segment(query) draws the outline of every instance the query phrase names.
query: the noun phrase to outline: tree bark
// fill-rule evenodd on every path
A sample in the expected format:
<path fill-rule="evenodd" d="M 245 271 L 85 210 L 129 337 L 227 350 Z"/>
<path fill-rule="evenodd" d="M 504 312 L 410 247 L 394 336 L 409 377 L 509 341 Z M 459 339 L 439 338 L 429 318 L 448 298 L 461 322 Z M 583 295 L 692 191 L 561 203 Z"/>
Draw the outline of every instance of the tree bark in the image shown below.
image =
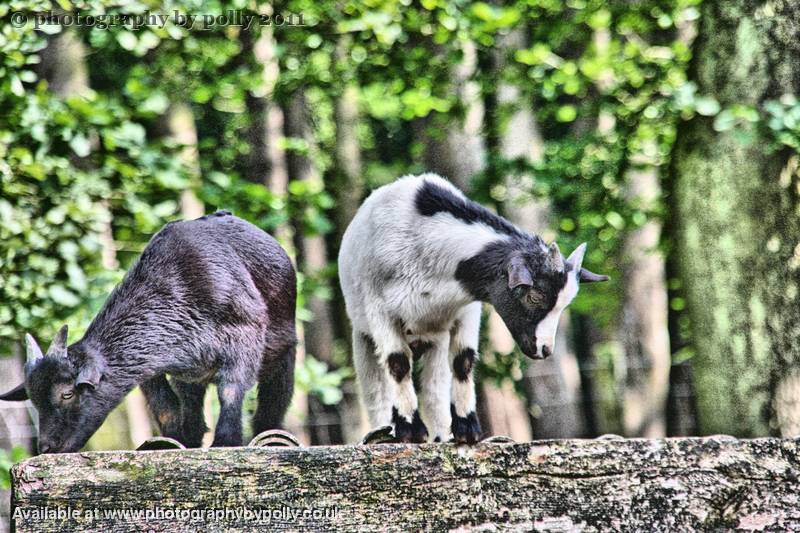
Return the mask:
<path fill-rule="evenodd" d="M 471 448 L 446 444 L 295 448 L 223 448 L 177 451 L 87 453 L 37 456 L 13 467 L 12 514 L 17 532 L 95 531 L 106 533 L 137 531 L 296 531 L 592 531 L 629 530 L 634 531 L 795 530 L 800 528 L 800 459 L 797 440 L 709 438 L 703 439 L 632 440 L 614 439 L 547 441 L 513 444 L 480 444 Z M 142 514 L 122 519 L 104 515 L 111 510 L 126 510 Z M 66 518 L 41 514 L 75 512 Z M 253 511 L 275 513 L 259 520 Z"/>
<path fill-rule="evenodd" d="M 678 215 L 677 253 L 692 324 L 699 424 L 702 434 L 726 432 L 744 436 L 794 432 L 800 425 L 800 389 L 796 380 L 800 367 L 800 306 L 797 299 L 800 286 L 800 224 L 798 192 L 797 156 L 786 150 L 770 150 L 753 125 L 742 125 L 731 131 L 715 132 L 712 119 L 698 116 L 680 129 L 674 156 L 675 199 Z M 787 93 L 800 94 L 797 60 L 800 55 L 800 4 L 789 0 L 757 1 L 732 0 L 705 3 L 693 70 L 699 93 L 714 95 L 724 108 L 738 103 L 761 108 L 765 101 Z"/>
<path fill-rule="evenodd" d="M 250 124 L 246 133 L 250 150 L 245 164 L 244 178 L 254 183 L 260 183 L 271 189 L 271 180 L 275 163 L 272 148 L 276 140 L 270 135 L 271 131 L 270 121 L 276 106 L 271 100 L 279 74 L 279 67 L 276 55 L 276 45 L 272 29 L 266 27 L 261 29 L 261 34 L 255 41 L 253 33 L 249 30 L 243 32 L 243 49 L 253 54 L 253 58 L 261 72 L 261 83 L 246 94 L 245 105 L 250 118 Z"/>

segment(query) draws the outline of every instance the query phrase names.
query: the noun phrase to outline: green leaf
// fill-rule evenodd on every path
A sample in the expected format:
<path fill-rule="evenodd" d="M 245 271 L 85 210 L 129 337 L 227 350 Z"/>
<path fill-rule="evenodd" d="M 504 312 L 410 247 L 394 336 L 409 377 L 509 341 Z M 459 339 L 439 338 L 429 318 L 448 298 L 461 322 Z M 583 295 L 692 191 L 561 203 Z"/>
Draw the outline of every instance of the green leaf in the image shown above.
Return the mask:
<path fill-rule="evenodd" d="M 700 96 L 695 101 L 695 107 L 698 114 L 705 116 L 711 116 L 715 115 L 720 112 L 720 105 L 717 100 L 712 97 L 708 96 Z"/>
<path fill-rule="evenodd" d="M 80 157 L 84 157 L 88 156 L 91 150 L 91 144 L 89 140 L 86 136 L 81 133 L 78 133 L 72 137 L 69 143 L 70 148 Z"/>
<path fill-rule="evenodd" d="M 138 44 L 138 40 L 135 34 L 129 31 L 124 30 L 119 32 L 116 38 L 121 47 L 127 50 L 134 50 Z"/>
<path fill-rule="evenodd" d="M 571 122 L 575 120 L 577 116 L 577 109 L 572 105 L 563 105 L 557 110 L 556 115 L 556 119 L 560 122 Z"/>
<path fill-rule="evenodd" d="M 720 112 L 715 118 L 713 125 L 714 130 L 720 132 L 728 131 L 734 127 L 736 123 L 736 119 L 732 112 L 726 109 Z"/>
<path fill-rule="evenodd" d="M 48 293 L 50 297 L 56 304 L 68 307 L 76 307 L 80 302 L 79 298 L 72 292 L 61 285 L 51 285 L 48 290 Z"/>

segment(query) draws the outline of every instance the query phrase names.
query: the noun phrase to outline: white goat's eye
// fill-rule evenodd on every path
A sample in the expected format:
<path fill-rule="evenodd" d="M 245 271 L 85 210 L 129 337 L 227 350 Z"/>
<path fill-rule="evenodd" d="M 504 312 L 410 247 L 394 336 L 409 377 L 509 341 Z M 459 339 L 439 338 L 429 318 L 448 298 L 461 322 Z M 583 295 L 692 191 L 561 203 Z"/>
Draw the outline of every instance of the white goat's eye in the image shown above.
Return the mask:
<path fill-rule="evenodd" d="M 72 391 L 66 391 L 68 392 L 63 392 L 61 395 L 62 399 L 67 400 L 71 399 L 74 395 L 74 392 Z"/>

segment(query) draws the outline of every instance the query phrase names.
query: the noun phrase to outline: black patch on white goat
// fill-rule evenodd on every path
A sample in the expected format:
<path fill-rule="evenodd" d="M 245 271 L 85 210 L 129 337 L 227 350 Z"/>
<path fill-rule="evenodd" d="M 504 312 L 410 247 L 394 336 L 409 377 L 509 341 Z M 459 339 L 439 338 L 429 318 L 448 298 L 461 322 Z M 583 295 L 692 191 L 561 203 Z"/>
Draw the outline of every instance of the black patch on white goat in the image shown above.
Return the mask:
<path fill-rule="evenodd" d="M 471 374 L 476 356 L 474 348 L 465 348 L 458 353 L 454 359 L 453 364 L 453 370 L 457 379 L 463 382 L 468 380 Z"/>
<path fill-rule="evenodd" d="M 423 355 L 431 349 L 434 345 L 431 341 L 416 340 L 409 343 L 409 346 L 412 351 L 414 361 L 418 361 Z"/>
<path fill-rule="evenodd" d="M 401 382 L 408 374 L 410 370 L 410 365 L 409 358 L 404 353 L 396 352 L 389 355 L 388 360 L 389 371 L 397 382 Z"/>
<path fill-rule="evenodd" d="M 469 224 L 482 223 L 494 229 L 500 233 L 517 236 L 522 236 L 519 230 L 509 222 L 496 215 L 476 202 L 458 196 L 439 185 L 429 181 L 425 181 L 416 194 L 415 203 L 417 211 L 424 216 L 433 216 L 441 212 L 449 213 L 454 217 Z"/>
<path fill-rule="evenodd" d="M 540 252 L 540 243 L 539 238 L 525 235 L 495 242 L 485 247 L 480 253 L 459 263 L 457 267 L 455 277 L 476 300 L 492 301 L 496 309 L 512 332 L 534 331 L 536 326 L 555 306 L 559 293 L 567 282 L 568 267 L 563 271 L 554 271 L 546 266 L 546 254 Z M 515 298 L 507 292 L 507 270 L 508 258 L 515 252 L 519 252 L 531 273 L 532 287 L 541 297 L 541 302 L 534 306 L 528 304 L 525 298 Z M 536 339 L 529 339 L 531 346 L 535 345 Z"/>

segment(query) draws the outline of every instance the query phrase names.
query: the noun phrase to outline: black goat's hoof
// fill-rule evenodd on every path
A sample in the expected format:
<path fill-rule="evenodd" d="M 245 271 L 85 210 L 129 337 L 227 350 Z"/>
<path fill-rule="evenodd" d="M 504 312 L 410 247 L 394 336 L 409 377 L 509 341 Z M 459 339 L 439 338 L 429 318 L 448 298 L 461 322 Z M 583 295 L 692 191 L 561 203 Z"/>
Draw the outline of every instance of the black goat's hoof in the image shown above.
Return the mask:
<path fill-rule="evenodd" d="M 137 451 L 171 450 L 178 449 L 186 449 L 185 446 L 176 440 L 168 437 L 152 437 L 143 442 L 136 450 Z"/>
<path fill-rule="evenodd" d="M 609 433 L 596 437 L 597 440 L 621 440 L 625 438 L 619 435 Z"/>
<path fill-rule="evenodd" d="M 361 445 L 382 444 L 395 442 L 393 434 L 393 430 L 392 426 L 387 425 L 385 426 L 381 426 L 368 432 L 360 442 Z"/>
<path fill-rule="evenodd" d="M 248 444 L 249 447 L 302 447 L 300 441 L 292 434 L 283 430 L 266 430 L 255 436 Z"/>
<path fill-rule="evenodd" d="M 482 443 L 497 444 L 516 443 L 511 437 L 500 435 L 491 436 L 484 439 L 480 441 Z"/>

